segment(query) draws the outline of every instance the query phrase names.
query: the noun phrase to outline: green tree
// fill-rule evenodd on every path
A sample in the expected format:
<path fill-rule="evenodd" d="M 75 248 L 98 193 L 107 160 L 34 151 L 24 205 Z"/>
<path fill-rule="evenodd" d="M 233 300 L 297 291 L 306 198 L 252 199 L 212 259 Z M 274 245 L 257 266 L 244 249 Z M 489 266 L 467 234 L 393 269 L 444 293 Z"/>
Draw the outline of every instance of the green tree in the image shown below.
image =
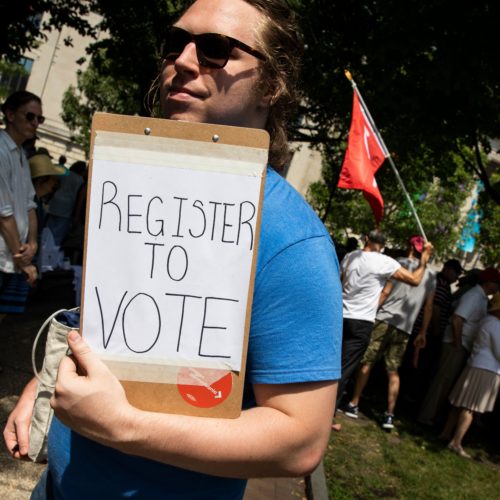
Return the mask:
<path fill-rule="evenodd" d="M 86 16 L 93 10 L 94 2 L 78 0 L 16 0 L 15 3 L 5 1 L 0 4 L 0 59 L 4 58 L 14 62 L 20 59 L 26 51 L 31 49 L 46 39 L 46 33 L 54 29 L 59 30 L 65 26 L 75 29 L 79 34 L 95 36 L 96 28 L 90 25 Z M 71 45 L 71 39 L 67 38 L 65 42 Z M 41 20 L 45 13 L 49 15 Z"/>
<path fill-rule="evenodd" d="M 442 0 L 438 1 L 410 0 L 403 2 L 395 0 L 306 0 L 299 4 L 306 48 L 303 72 L 305 92 L 302 113 L 310 129 L 297 130 L 296 137 L 321 145 L 329 143 L 341 145 L 347 136 L 352 95 L 343 70 L 349 68 L 357 82 L 390 150 L 396 154 L 398 166 L 407 165 L 424 148 L 428 162 L 420 165 L 420 169 L 407 172 L 405 179 L 416 177 L 430 181 L 434 177 L 446 178 L 464 163 L 449 162 L 450 153 L 461 154 L 466 150 L 473 150 L 476 155 L 464 157 L 469 174 L 478 176 L 484 183 L 486 192 L 496 203 L 500 203 L 500 193 L 490 185 L 485 164 L 481 160 L 481 151 L 490 152 L 490 138 L 500 136 L 500 67 L 492 62 L 500 59 L 500 47 L 495 36 L 499 9 L 498 3 L 484 0 L 468 4 Z M 331 179 L 338 178 L 341 161 L 327 161 Z M 336 182 L 330 182 L 329 189 L 334 189 Z"/>
<path fill-rule="evenodd" d="M 24 67 L 20 64 L 16 63 L 12 63 L 6 60 L 0 60 L 0 101 L 3 102 L 10 92 L 10 88 L 9 83 L 12 78 L 18 78 L 23 76 L 27 76 L 27 72 Z"/>
<path fill-rule="evenodd" d="M 473 180 L 462 164 L 448 177 L 443 179 L 435 178 L 431 181 L 413 179 L 406 185 L 428 238 L 434 243 L 436 256 L 443 258 L 449 257 L 457 243 L 463 224 L 463 216 L 461 209 L 472 187 Z M 357 234 L 364 234 L 374 227 L 374 219 L 370 207 L 362 195 L 361 191 L 338 189 L 331 201 L 330 209 L 326 213 L 329 197 L 329 191 L 324 181 L 312 184 L 307 197 L 323 218 L 326 225 L 336 242 L 343 244 L 352 231 Z M 418 234 L 418 228 L 409 205 L 402 191 L 398 187 L 391 169 L 387 166 L 382 175 L 383 181 L 379 183 L 385 204 L 385 212 L 380 228 L 386 235 L 389 247 L 404 248 L 409 237 L 414 234 Z M 411 163 L 413 168 L 419 169 L 420 158 Z M 462 162 L 460 158 L 456 159 L 450 158 L 450 161 Z M 325 164 L 325 171 L 329 170 Z M 392 181 L 388 178 L 392 176 Z"/>
<path fill-rule="evenodd" d="M 104 77 L 116 78 L 123 84 L 128 81 L 135 87 L 135 100 L 140 104 L 136 112 L 142 115 L 149 115 L 148 104 L 146 98 L 153 82 L 159 74 L 160 64 L 160 57 L 159 50 L 167 28 L 174 20 L 185 2 L 178 0 L 144 0 L 138 9 L 137 0 L 96 0 L 95 11 L 103 17 L 99 28 L 109 36 L 92 44 L 88 50 L 97 72 Z"/>
<path fill-rule="evenodd" d="M 481 256 L 482 260 L 485 265 L 498 266 L 500 261 L 500 207 L 491 200 L 483 191 L 479 197 L 479 207 L 481 215 L 480 224 L 480 231 L 477 240 L 478 245 L 481 252 Z M 491 183 L 496 189 L 500 190 L 500 173 L 494 173 L 491 179 Z"/>
<path fill-rule="evenodd" d="M 487 196 L 497 204 L 500 200 L 499 190 L 490 183 L 482 153 L 490 150 L 489 137 L 500 137 L 500 66 L 494 63 L 500 57 L 500 47 L 495 36 L 499 7 L 498 3 L 482 0 L 466 5 L 446 0 L 409 0 L 405 3 L 394 0 L 289 0 L 299 12 L 304 34 L 305 54 L 302 76 L 304 89 L 300 119 L 290 124 L 293 139 L 309 142 L 322 151 L 324 158 L 324 184 L 313 189 L 324 194 L 312 200 L 326 221 L 333 209 L 337 215 L 349 201 L 345 197 L 359 198 L 359 194 L 335 190 L 345 149 L 353 95 L 343 69 L 351 69 L 411 194 L 431 193 L 431 186 L 440 185 L 440 190 L 459 191 L 450 182 L 466 174 L 468 181 L 479 177 L 484 183 Z M 176 16 L 183 3 L 179 1 L 144 0 L 139 10 L 135 1 L 123 0 L 117 8 L 117 0 L 95 0 L 95 11 L 104 16 L 101 26 L 110 36 L 88 48 L 95 72 L 102 77 L 114 79 L 123 89 L 128 83 L 135 93 L 134 102 L 140 103 L 135 112 L 148 114 L 142 100 L 158 71 L 158 50 L 165 28 Z M 404 210 L 404 200 L 395 195 L 399 190 L 391 170 L 385 164 L 376 176 L 387 204 L 384 224 L 400 224 L 393 213 Z M 426 231 L 440 238 L 449 233 L 434 232 L 441 218 L 422 215 Z M 366 204 L 359 204 L 356 217 L 366 211 L 366 225 L 373 223 Z M 351 219 L 344 217 L 344 227 L 355 227 L 359 225 L 350 209 Z M 418 200 L 417 211 L 424 210 Z"/>
<path fill-rule="evenodd" d="M 82 146 L 87 153 L 89 152 L 91 123 L 93 115 L 96 111 L 111 112 L 121 114 L 136 114 L 140 108 L 140 104 L 137 100 L 138 85 L 127 80 L 109 76 L 102 76 L 102 72 L 98 72 L 92 61 L 86 71 L 79 71 L 77 78 L 77 87 L 71 86 L 65 92 L 62 105 L 63 109 L 62 118 L 70 130 L 74 133 L 73 140 Z M 105 64 L 106 58 L 101 57 L 101 64 Z"/>
<path fill-rule="evenodd" d="M 79 72 L 77 88 L 69 88 L 64 96 L 62 119 L 73 132 L 76 142 L 80 144 L 88 151 L 91 117 L 95 111 L 145 115 L 150 115 L 148 97 L 159 72 L 159 50 L 166 26 L 172 23 L 182 6 L 181 1 L 145 0 L 139 11 L 135 0 L 122 0 L 118 8 L 116 0 L 97 0 L 93 10 L 102 16 L 102 21 L 99 26 L 108 36 L 91 44 L 87 50 L 90 60 L 90 64 L 87 70 Z"/>

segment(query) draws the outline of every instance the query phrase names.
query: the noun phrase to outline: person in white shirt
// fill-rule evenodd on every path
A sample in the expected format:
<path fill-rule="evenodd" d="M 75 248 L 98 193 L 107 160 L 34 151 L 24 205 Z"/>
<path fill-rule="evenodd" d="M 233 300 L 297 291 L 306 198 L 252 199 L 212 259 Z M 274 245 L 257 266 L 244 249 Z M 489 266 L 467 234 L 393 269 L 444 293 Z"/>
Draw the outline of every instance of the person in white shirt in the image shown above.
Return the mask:
<path fill-rule="evenodd" d="M 465 368 L 462 372 L 451 393 L 449 399 L 452 406 L 446 425 L 440 437 L 448 440 L 453 430 L 454 433 L 447 447 L 462 457 L 468 458 L 471 456 L 462 448 L 462 440 L 473 422 L 474 413 L 481 413 L 490 412 L 494 409 L 495 403 L 500 387 L 500 293 L 496 293 L 493 298 L 486 317 L 480 323 L 476 338 L 473 344 L 472 351 Z"/>
<path fill-rule="evenodd" d="M 29 164 L 22 146 L 25 141 L 33 139 L 39 126 L 44 120 L 40 98 L 28 91 L 18 91 L 9 95 L 1 107 L 5 128 L 0 130 L 0 294 L 10 288 L 18 289 L 17 282 L 21 273 L 29 284 L 33 285 L 37 278 L 37 271 L 32 261 L 37 251 L 37 223 L 34 198 L 34 189 L 31 182 Z M 0 313 L 0 324 L 6 314 Z"/>
<path fill-rule="evenodd" d="M 445 415 L 447 400 L 451 390 L 466 362 L 471 350 L 479 323 L 487 313 L 488 301 L 488 296 L 497 292 L 499 288 L 500 272 L 493 268 L 486 268 L 480 272 L 478 277 L 479 283 L 468 291 L 460 298 L 444 334 L 442 348 L 438 370 L 422 404 L 417 420 L 426 425 L 439 424 Z"/>
<path fill-rule="evenodd" d="M 388 390 L 387 409 L 383 418 L 382 427 L 389 430 L 393 428 L 394 412 L 399 392 L 400 384 L 399 371 L 414 324 L 423 306 L 424 314 L 419 333 L 415 339 L 415 345 L 425 347 L 425 336 L 428 325 L 431 319 L 435 285 L 435 272 L 425 268 L 425 276 L 416 288 L 400 281 L 388 280 L 381 293 L 382 297 L 387 297 L 378 310 L 375 323 L 371 335 L 370 342 L 362 358 L 360 367 L 357 372 L 353 395 L 350 401 L 341 409 L 347 417 L 358 418 L 358 405 L 363 391 L 369 379 L 372 368 L 378 360 L 384 357 L 385 365 L 388 378 Z M 398 262 L 406 269 L 411 272 L 419 267 L 421 255 L 425 242 L 421 236 L 416 235 L 409 238 L 407 257 L 398 258 Z"/>
<path fill-rule="evenodd" d="M 385 297 L 381 297 L 381 293 L 388 279 L 392 279 L 406 283 L 413 286 L 419 285 L 424 276 L 425 268 L 432 251 L 432 244 L 428 242 L 423 246 L 420 262 L 417 268 L 411 272 L 406 269 L 394 259 L 382 253 L 385 243 L 385 236 L 378 230 L 372 230 L 366 235 L 364 248 L 351 252 L 344 257 L 341 264 L 341 276 L 343 291 L 343 333 L 342 356 L 342 375 L 337 394 L 337 407 L 338 407 L 347 383 L 356 369 L 368 345 L 378 308 Z"/>

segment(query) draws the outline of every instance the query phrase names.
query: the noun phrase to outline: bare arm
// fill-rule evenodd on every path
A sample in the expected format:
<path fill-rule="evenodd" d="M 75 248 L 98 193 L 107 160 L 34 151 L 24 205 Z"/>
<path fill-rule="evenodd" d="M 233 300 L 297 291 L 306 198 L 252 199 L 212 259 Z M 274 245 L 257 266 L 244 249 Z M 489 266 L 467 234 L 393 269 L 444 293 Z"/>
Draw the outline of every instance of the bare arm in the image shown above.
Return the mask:
<path fill-rule="evenodd" d="M 29 277 L 31 274 L 28 269 L 24 269 L 29 267 L 37 250 L 37 226 L 36 211 L 33 209 L 28 212 L 28 222 L 29 226 L 28 233 L 28 240 L 26 244 L 21 243 L 18 229 L 16 221 L 13 215 L 6 217 L 0 217 L 0 233 L 5 241 L 8 248 L 12 255 L 15 265 L 25 272 Z M 34 234 L 34 240 L 32 239 Z"/>
<path fill-rule="evenodd" d="M 32 413 L 35 402 L 37 383 L 37 379 L 33 378 L 25 387 L 14 409 L 10 414 L 3 432 L 4 441 L 9 452 L 14 458 L 21 459 L 27 459 L 29 444 L 29 428 L 31 423 Z"/>
<path fill-rule="evenodd" d="M 388 280 L 383 288 L 379 298 L 379 302 L 378 306 L 380 307 L 385 301 L 390 294 L 392 290 L 393 286 L 393 282 L 390 280 Z"/>
<path fill-rule="evenodd" d="M 25 274 L 30 285 L 34 285 L 38 276 L 38 272 L 36 268 L 32 263 L 32 261 L 38 249 L 37 234 L 37 219 L 35 210 L 31 209 L 28 213 L 28 236 L 27 243 L 21 244 L 19 252 L 15 257 L 15 261 L 18 266 Z"/>
<path fill-rule="evenodd" d="M 425 272 L 425 268 L 430 257 L 432 253 L 433 245 L 429 242 L 427 242 L 424 247 L 421 257 L 419 266 L 415 271 L 411 272 L 401 266 L 391 277 L 397 280 L 408 284 L 414 286 L 418 286 L 422 280 Z"/>
<path fill-rule="evenodd" d="M 238 419 L 203 418 L 141 411 L 129 405 L 120 384 L 82 339 L 75 339 L 71 333 L 68 341 L 76 359 L 85 372 L 85 376 L 78 376 L 75 361 L 66 357 L 60 365 L 57 385 L 51 403 L 58 418 L 82 435 L 123 452 L 148 458 L 199 472 L 230 477 L 298 476 L 311 472 L 320 461 L 328 441 L 333 414 L 337 383 L 332 381 L 312 383 L 254 386 L 258 407 L 243 411 Z"/>
<path fill-rule="evenodd" d="M 9 250 L 13 256 L 17 255 L 19 252 L 21 247 L 21 243 L 16 221 L 13 215 L 5 217 L 0 217 L 0 233 L 3 238 L 4 239 Z"/>
<path fill-rule="evenodd" d="M 27 245 L 29 246 L 29 250 L 32 260 L 38 249 L 38 222 L 35 208 L 28 211 L 28 228 Z"/>
<path fill-rule="evenodd" d="M 424 308 L 422 324 L 418 334 L 415 338 L 414 343 L 415 347 L 425 348 L 426 344 L 426 333 L 430 323 L 432 316 L 433 310 L 434 292 L 427 294 L 427 296 L 424 304 Z"/>

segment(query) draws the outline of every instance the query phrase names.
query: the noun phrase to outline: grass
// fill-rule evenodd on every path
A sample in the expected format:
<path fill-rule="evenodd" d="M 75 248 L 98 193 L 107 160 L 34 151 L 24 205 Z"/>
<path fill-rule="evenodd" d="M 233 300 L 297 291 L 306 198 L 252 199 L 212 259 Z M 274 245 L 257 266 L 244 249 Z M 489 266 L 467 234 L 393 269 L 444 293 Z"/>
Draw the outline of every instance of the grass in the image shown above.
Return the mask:
<path fill-rule="evenodd" d="M 366 416 L 361 414 L 359 420 L 352 420 L 339 413 L 337 421 L 342 424 L 342 431 L 332 433 L 324 464 L 330 499 L 366 499 L 383 498 L 418 499 L 500 499 L 500 470 L 498 451 L 491 442 L 484 444 L 484 435 L 474 442 L 466 441 L 466 448 L 474 457 L 470 460 L 462 458 L 449 451 L 442 442 L 438 441 L 434 434 L 416 424 L 411 417 L 403 417 L 396 420 L 396 428 L 391 432 L 384 431 L 379 425 L 378 420 L 381 414 L 368 409 Z M 493 449 L 488 450 L 488 443 Z M 474 436 L 473 429 L 469 432 Z"/>

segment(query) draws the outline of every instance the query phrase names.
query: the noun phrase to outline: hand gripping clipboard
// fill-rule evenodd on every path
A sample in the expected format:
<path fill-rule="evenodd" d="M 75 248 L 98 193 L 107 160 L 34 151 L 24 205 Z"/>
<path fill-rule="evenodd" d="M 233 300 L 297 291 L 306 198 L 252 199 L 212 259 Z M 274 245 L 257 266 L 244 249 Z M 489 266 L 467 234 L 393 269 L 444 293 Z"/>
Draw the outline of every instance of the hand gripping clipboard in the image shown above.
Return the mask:
<path fill-rule="evenodd" d="M 84 252 L 81 333 L 122 383 L 131 404 L 145 410 L 198 416 L 236 418 L 241 413 L 241 407 L 269 141 L 268 133 L 262 130 L 101 113 L 95 113 L 92 124 Z"/>

